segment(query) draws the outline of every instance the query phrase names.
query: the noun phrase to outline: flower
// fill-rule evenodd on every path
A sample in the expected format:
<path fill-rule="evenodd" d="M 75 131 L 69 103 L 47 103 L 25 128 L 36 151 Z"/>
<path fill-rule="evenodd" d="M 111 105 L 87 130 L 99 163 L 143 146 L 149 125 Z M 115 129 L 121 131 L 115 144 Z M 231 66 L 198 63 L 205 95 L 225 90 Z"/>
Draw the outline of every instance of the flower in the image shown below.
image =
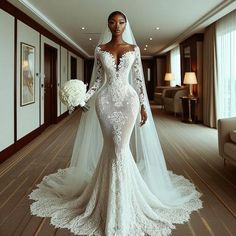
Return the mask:
<path fill-rule="evenodd" d="M 73 108 L 79 105 L 82 107 L 85 105 L 86 92 L 87 88 L 86 90 L 87 85 L 82 81 L 77 79 L 73 80 L 70 80 L 64 83 L 61 89 L 60 90 L 60 94 L 59 92 L 61 102 L 67 106 L 69 110 L 69 114 L 70 113 L 75 109 Z"/>

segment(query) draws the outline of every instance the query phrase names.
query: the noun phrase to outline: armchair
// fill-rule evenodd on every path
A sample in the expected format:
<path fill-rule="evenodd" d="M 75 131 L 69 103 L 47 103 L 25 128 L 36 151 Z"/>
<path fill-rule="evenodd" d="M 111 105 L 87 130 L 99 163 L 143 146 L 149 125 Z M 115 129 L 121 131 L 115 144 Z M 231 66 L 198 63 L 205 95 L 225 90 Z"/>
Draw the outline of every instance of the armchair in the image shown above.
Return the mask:
<path fill-rule="evenodd" d="M 172 87 L 169 86 L 157 86 L 155 89 L 154 96 L 154 100 L 155 104 L 163 106 L 163 93 L 165 89 L 170 88 Z"/>
<path fill-rule="evenodd" d="M 234 118 L 229 118 L 219 119 L 218 122 L 218 141 L 219 153 L 221 157 L 222 157 L 224 161 L 224 165 L 226 164 L 226 160 L 230 161 L 232 164 L 236 164 L 236 142 L 233 141 L 230 136 L 230 132 L 234 130 L 236 130 L 236 117 L 232 117 Z"/>
<path fill-rule="evenodd" d="M 164 90 L 162 96 L 164 107 L 165 110 L 171 112 L 175 113 L 173 114 L 175 115 L 178 113 L 182 113 L 182 105 L 180 97 L 182 96 L 186 96 L 188 93 L 188 87 L 171 87 L 173 88 L 168 88 Z"/>

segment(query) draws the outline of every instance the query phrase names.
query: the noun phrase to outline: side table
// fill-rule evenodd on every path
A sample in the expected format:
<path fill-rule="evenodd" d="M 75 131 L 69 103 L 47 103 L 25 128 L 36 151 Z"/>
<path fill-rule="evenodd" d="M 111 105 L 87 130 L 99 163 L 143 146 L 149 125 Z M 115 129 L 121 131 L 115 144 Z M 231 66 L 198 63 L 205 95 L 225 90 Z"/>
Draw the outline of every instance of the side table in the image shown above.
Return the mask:
<path fill-rule="evenodd" d="M 188 96 L 183 96 L 179 98 L 182 100 L 182 110 L 183 108 L 182 116 L 182 120 L 183 122 L 192 123 L 197 121 L 197 119 L 196 110 L 198 101 L 198 97 Z"/>

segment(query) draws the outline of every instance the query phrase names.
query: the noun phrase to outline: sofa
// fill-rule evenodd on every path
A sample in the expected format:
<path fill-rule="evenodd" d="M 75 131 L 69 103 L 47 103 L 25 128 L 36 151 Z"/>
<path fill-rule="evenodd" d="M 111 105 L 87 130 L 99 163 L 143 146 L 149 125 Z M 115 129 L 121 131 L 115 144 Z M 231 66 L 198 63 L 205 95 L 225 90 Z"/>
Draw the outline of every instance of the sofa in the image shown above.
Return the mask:
<path fill-rule="evenodd" d="M 156 105 L 160 105 L 163 106 L 163 91 L 168 88 L 172 88 L 169 86 L 158 86 L 155 88 L 154 97 L 154 101 Z"/>
<path fill-rule="evenodd" d="M 232 117 L 234 118 L 229 118 L 219 119 L 218 122 L 218 141 L 219 153 L 222 158 L 223 158 L 224 162 L 224 166 L 226 165 L 226 161 L 228 161 L 233 164 L 236 164 L 236 117 Z"/>
<path fill-rule="evenodd" d="M 179 113 L 182 113 L 182 102 L 180 98 L 180 97 L 185 96 L 187 96 L 188 92 L 188 87 L 173 87 L 165 89 L 164 90 L 162 94 L 162 98 L 164 107 L 165 110 L 169 112 L 173 112 L 174 114 L 175 115 Z"/>

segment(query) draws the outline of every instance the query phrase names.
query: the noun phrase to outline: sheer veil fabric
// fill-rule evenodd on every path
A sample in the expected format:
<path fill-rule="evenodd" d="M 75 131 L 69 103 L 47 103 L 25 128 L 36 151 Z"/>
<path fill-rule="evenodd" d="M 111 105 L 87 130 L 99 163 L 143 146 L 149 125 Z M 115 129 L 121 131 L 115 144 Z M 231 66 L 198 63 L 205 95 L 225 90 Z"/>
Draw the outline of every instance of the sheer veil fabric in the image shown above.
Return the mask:
<path fill-rule="evenodd" d="M 167 169 L 163 153 L 158 136 L 152 114 L 148 98 L 145 84 L 143 79 L 143 84 L 145 99 L 145 106 L 148 118 L 145 124 L 141 128 L 139 124 L 141 117 L 137 119 L 130 142 L 130 146 L 137 165 L 142 176 L 151 191 L 167 206 L 177 206 L 189 200 L 195 192 L 185 195 L 182 193 L 181 186 L 175 187 L 171 179 L 170 174 Z M 82 114 L 73 152 L 70 167 L 74 168 L 75 173 L 71 174 L 81 180 L 79 186 L 86 186 L 93 174 L 99 159 L 103 144 L 103 139 L 98 119 L 96 114 L 95 107 L 96 93 L 89 101 L 90 111 Z M 123 40 L 130 44 L 137 45 L 136 41 L 132 32 L 129 22 L 127 17 L 126 27 L 123 36 Z M 98 45 L 105 44 L 111 40 L 111 33 L 107 25 L 104 32 L 101 36 Z M 94 83 L 96 76 L 95 66 L 94 65 L 90 86 Z M 130 84 L 135 87 L 132 77 L 132 73 L 130 73 Z M 141 72 L 143 73 L 142 62 L 139 63 Z M 96 66 L 96 56 L 94 64 Z"/>
<path fill-rule="evenodd" d="M 173 222 L 182 223 L 188 220 L 191 212 L 202 207 L 202 203 L 200 199 L 200 193 L 196 191 L 194 185 L 182 176 L 178 176 L 167 170 L 166 164 L 156 129 L 146 91 L 144 79 L 142 82 L 144 97 L 144 102 L 148 118 L 145 124 L 141 127 L 139 126 L 140 116 L 138 116 L 135 126 L 133 130 L 130 142 L 130 148 L 139 171 L 144 181 L 151 192 L 155 196 L 159 199 L 162 206 L 168 211 L 174 212 L 176 210 Z M 80 196 L 83 192 L 88 184 L 91 180 L 97 166 L 102 149 L 104 143 L 101 129 L 95 108 L 95 102 L 98 90 L 88 102 L 90 107 L 89 111 L 82 114 L 75 141 L 70 165 L 68 168 L 58 170 L 58 172 L 45 177 L 42 182 L 38 185 L 39 189 L 35 190 L 30 194 L 30 198 L 34 200 L 39 200 L 47 192 L 49 198 L 53 195 L 65 199 L 70 199 L 76 196 Z M 137 45 L 130 26 L 128 19 L 127 20 L 125 30 L 123 34 L 123 40 L 130 44 Z M 104 44 L 110 41 L 111 35 L 108 25 L 98 41 L 98 45 Z M 40 216 L 39 204 L 31 204 L 31 211 Z M 96 67 L 94 66 L 90 86 L 93 84 L 96 78 Z M 132 72 L 129 75 L 129 82 L 135 88 Z M 143 72 L 141 58 L 139 58 L 140 69 L 143 78 Z M 104 73 L 104 85 L 106 81 L 106 74 Z M 94 64 L 98 63 L 95 55 Z"/>

